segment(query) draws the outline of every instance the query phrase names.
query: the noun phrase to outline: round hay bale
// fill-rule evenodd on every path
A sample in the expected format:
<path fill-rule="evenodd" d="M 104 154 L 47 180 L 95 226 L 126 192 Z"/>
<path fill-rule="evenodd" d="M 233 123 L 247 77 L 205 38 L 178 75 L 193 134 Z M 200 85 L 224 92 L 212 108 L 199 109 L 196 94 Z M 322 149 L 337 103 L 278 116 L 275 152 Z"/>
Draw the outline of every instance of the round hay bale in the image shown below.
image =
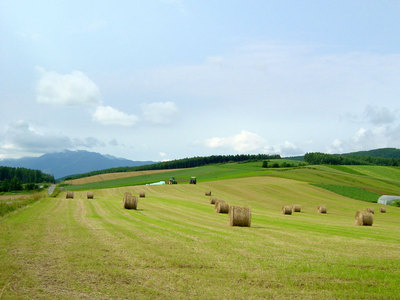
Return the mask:
<path fill-rule="evenodd" d="M 73 199 L 74 197 L 74 193 L 71 191 L 67 191 L 66 196 L 67 200 L 68 198 Z"/>
<path fill-rule="evenodd" d="M 367 208 L 366 211 L 370 213 L 374 214 L 374 209 L 372 208 Z"/>
<path fill-rule="evenodd" d="M 205 194 L 205 196 L 211 196 L 211 191 L 206 191 Z"/>
<path fill-rule="evenodd" d="M 380 212 L 382 213 L 386 213 L 386 208 L 384 207 L 380 207 Z"/>
<path fill-rule="evenodd" d="M 215 203 L 217 199 L 216 197 L 211 197 L 210 200 L 210 204 L 215 204 Z"/>
<path fill-rule="evenodd" d="M 229 206 L 225 201 L 221 200 L 216 200 L 215 205 L 215 211 L 218 213 L 229 213 Z"/>
<path fill-rule="evenodd" d="M 145 192 L 140 192 L 139 195 L 140 198 L 145 198 Z"/>
<path fill-rule="evenodd" d="M 251 209 L 248 207 L 230 206 L 229 209 L 229 225 L 231 226 L 235 226 L 250 227 L 251 225 Z"/>
<path fill-rule="evenodd" d="M 94 197 L 94 193 L 92 192 L 87 192 L 87 199 L 93 199 Z"/>
<path fill-rule="evenodd" d="M 292 207 L 290 206 L 283 206 L 282 209 L 282 213 L 286 215 L 291 215 L 292 213 Z"/>
<path fill-rule="evenodd" d="M 321 213 L 326 214 L 327 212 L 327 210 L 325 206 L 323 205 L 319 205 L 318 208 L 318 213 Z"/>
<path fill-rule="evenodd" d="M 301 206 L 297 204 L 293 204 L 295 205 L 292 205 L 292 211 L 295 212 L 301 212 Z"/>
<path fill-rule="evenodd" d="M 138 201 L 136 196 L 128 195 L 127 195 L 124 200 L 124 208 L 127 209 L 135 209 L 136 211 L 137 207 Z"/>
<path fill-rule="evenodd" d="M 125 203 L 125 199 L 129 196 L 131 196 L 133 195 L 129 192 L 125 192 L 122 200 L 122 204 L 124 207 Z"/>
<path fill-rule="evenodd" d="M 359 226 L 372 226 L 373 222 L 373 217 L 372 213 L 368 212 L 357 211 L 355 217 L 355 224 Z"/>

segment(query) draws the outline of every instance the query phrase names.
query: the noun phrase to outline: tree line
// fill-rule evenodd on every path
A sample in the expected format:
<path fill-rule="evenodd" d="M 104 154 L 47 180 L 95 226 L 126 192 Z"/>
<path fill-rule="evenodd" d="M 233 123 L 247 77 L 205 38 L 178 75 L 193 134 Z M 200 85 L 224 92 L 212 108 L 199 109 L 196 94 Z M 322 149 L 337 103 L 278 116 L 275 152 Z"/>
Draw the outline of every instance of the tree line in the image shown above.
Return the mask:
<path fill-rule="evenodd" d="M 400 158 L 388 158 L 376 157 L 360 155 L 351 155 L 345 154 L 347 155 L 328 154 L 317 152 L 313 152 L 311 153 L 305 153 L 304 159 L 307 163 L 317 165 L 323 164 L 338 165 L 368 165 L 391 166 L 400 166 Z"/>
<path fill-rule="evenodd" d="M 256 155 L 242 154 L 240 155 L 221 155 L 203 156 L 188 158 L 174 160 L 147 165 L 132 167 L 120 167 L 107 169 L 69 176 L 63 179 L 65 180 L 76 179 L 96 175 L 108 173 L 121 172 L 141 171 L 146 170 L 174 169 L 181 168 L 189 168 L 207 165 L 212 164 L 233 162 L 256 161 L 272 159 L 277 159 L 281 158 L 280 155 L 276 155 L 258 154 Z"/>
<path fill-rule="evenodd" d="M 7 167 L 0 166 L 0 192 L 16 191 L 21 190 L 24 188 L 29 190 L 31 189 L 35 189 L 37 183 L 45 183 L 43 182 L 51 183 L 55 182 L 54 176 L 44 173 L 39 170 L 35 170 L 23 168 L 19 168 Z"/>

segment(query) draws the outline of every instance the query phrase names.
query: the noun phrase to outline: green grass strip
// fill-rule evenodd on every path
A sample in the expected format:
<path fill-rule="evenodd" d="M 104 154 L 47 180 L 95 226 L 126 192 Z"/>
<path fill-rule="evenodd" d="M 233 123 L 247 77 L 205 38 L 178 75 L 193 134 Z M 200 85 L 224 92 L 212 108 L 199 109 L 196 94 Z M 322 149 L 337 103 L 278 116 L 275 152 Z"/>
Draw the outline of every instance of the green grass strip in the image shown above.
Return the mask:
<path fill-rule="evenodd" d="M 312 184 L 315 186 L 320 187 L 340 195 L 350 198 L 369 202 L 376 203 L 378 199 L 381 195 L 377 193 L 369 191 L 359 187 L 349 186 L 340 185 L 324 184 Z"/>

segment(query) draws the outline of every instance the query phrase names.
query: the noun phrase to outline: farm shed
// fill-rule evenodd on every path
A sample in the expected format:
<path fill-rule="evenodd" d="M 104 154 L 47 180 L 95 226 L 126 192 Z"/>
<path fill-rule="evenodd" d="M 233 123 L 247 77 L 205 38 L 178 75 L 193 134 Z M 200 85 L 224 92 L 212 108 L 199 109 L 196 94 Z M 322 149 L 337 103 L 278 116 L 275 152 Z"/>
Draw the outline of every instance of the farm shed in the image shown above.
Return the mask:
<path fill-rule="evenodd" d="M 395 202 L 396 201 L 400 201 L 400 196 L 384 195 L 382 195 L 378 200 L 377 202 L 381 204 L 389 205 Z"/>

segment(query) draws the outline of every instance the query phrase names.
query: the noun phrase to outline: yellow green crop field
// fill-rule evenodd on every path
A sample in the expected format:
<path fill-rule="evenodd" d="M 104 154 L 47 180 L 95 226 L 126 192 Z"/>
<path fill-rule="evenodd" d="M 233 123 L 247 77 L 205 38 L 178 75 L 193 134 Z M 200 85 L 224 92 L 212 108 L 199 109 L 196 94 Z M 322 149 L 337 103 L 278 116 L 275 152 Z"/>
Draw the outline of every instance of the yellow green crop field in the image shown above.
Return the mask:
<path fill-rule="evenodd" d="M 194 185 L 184 184 L 157 186 L 140 185 L 98 189 L 94 190 L 94 199 L 86 199 L 86 190 L 74 191 L 74 199 L 65 199 L 65 191 L 54 198 L 47 197 L 0 218 L 0 298 L 12 299 L 244 299 L 396 299 L 400 294 L 400 208 L 388 206 L 387 213 L 380 213 L 378 204 L 352 199 L 311 184 L 305 180 L 294 179 L 302 169 L 281 172 L 276 176 L 260 176 L 206 181 Z M 212 191 L 212 196 L 224 200 L 231 205 L 250 206 L 252 213 L 251 227 L 228 227 L 228 214 L 216 214 L 209 197 L 204 195 L 207 190 Z M 319 172 L 332 182 L 321 182 L 367 187 L 369 182 L 374 184 L 374 190 L 379 189 L 379 180 L 361 175 L 337 172 L 337 181 L 333 183 L 336 172 L 328 178 L 328 171 L 323 168 Z M 373 226 L 355 226 L 354 221 L 355 211 L 375 208 Z M 122 207 L 123 194 L 128 191 L 137 196 L 144 190 L 146 198 L 138 198 L 138 210 L 127 210 Z M 281 213 L 282 205 L 301 204 L 301 212 L 286 216 Z M 318 170 L 312 168 L 308 177 L 315 184 Z M 320 203 L 327 207 L 327 214 L 317 214 L 317 207 Z M 396 187 L 382 181 L 383 187 L 396 191 Z"/>

